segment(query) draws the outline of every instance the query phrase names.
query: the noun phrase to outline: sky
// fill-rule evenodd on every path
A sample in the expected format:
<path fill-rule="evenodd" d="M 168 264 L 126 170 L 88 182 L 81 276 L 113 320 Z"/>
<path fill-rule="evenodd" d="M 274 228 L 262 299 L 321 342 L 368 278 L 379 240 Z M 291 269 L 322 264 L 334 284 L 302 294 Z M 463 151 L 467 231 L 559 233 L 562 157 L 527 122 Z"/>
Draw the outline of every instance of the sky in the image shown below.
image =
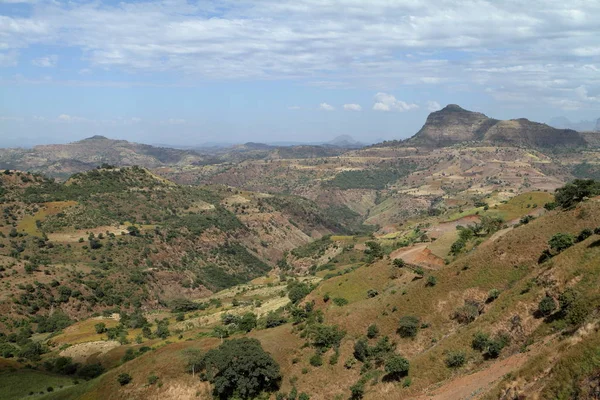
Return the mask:
<path fill-rule="evenodd" d="M 344 133 L 366 142 L 411 137 L 423 124 L 428 114 L 450 103 L 500 119 L 524 117 L 543 122 L 562 115 L 574 121 L 600 119 L 600 1 L 584 0 L 557 1 L 475 0 L 333 0 L 116 1 L 0 0 L 0 146 L 28 146 L 45 143 L 65 143 L 96 135 L 154 144 L 193 145 L 208 143 L 274 142 L 289 141 L 305 142 L 326 141 Z"/>

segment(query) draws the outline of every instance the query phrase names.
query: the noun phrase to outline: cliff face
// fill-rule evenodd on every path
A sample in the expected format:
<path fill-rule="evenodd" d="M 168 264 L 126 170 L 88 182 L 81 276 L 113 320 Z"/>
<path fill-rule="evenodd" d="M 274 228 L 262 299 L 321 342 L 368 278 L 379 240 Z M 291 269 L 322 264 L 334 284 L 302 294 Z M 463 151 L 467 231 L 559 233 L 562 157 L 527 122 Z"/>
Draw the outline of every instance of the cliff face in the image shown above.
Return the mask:
<path fill-rule="evenodd" d="M 580 147 L 588 144 L 581 134 L 573 130 L 567 129 L 557 129 L 544 124 L 533 122 L 526 119 L 506 120 L 502 121 L 490 118 L 481 113 L 466 110 L 457 105 L 451 104 L 439 111 L 434 112 L 429 115 L 425 124 L 408 142 L 412 144 L 436 147 L 442 147 L 469 141 L 478 141 L 501 145 L 516 145 L 547 148 L 556 147 Z"/>

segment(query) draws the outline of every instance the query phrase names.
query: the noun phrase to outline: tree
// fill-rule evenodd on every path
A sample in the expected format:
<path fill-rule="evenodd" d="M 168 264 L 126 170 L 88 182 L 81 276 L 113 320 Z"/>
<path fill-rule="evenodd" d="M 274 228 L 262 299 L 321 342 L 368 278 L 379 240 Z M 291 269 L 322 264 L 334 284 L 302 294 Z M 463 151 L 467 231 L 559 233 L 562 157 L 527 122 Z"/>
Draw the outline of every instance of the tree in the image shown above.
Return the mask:
<path fill-rule="evenodd" d="M 239 329 L 245 332 L 249 332 L 256 327 L 257 323 L 257 318 L 255 314 L 250 312 L 248 312 L 243 315 L 240 320 L 238 325 Z"/>
<path fill-rule="evenodd" d="M 183 351 L 184 356 L 187 360 L 187 364 L 186 368 L 187 372 L 192 374 L 192 376 L 195 376 L 195 373 L 201 370 L 203 365 L 203 356 L 199 349 L 187 349 Z"/>
<path fill-rule="evenodd" d="M 406 264 L 404 260 L 400 258 L 398 258 L 393 260 L 393 265 L 396 267 L 404 267 Z"/>
<path fill-rule="evenodd" d="M 96 333 L 101 334 L 106 332 L 106 324 L 101 322 L 94 325 Z"/>
<path fill-rule="evenodd" d="M 294 281 L 288 284 L 288 296 L 292 303 L 296 304 L 300 302 L 305 297 L 310 293 L 310 288 L 307 284 Z"/>
<path fill-rule="evenodd" d="M 393 379 L 398 380 L 402 377 L 407 375 L 409 371 L 409 361 L 403 357 L 398 355 L 393 355 L 389 357 L 385 363 L 385 370 L 389 377 Z"/>
<path fill-rule="evenodd" d="M 262 392 L 270 392 L 278 389 L 281 378 L 280 370 L 278 365 L 269 354 L 264 351 L 258 340 L 247 338 L 227 340 L 217 348 L 207 352 L 202 360 L 202 370 L 204 371 L 206 380 L 213 384 L 213 393 L 216 398 L 227 399 L 234 397 L 245 399 L 256 397 Z"/>
<path fill-rule="evenodd" d="M 570 247 L 574 244 L 575 240 L 574 236 L 570 234 L 566 233 L 558 233 L 554 235 L 551 238 L 548 243 L 550 248 L 560 253 L 564 250 Z"/>
<path fill-rule="evenodd" d="M 368 248 L 364 251 L 366 255 L 370 256 L 374 259 L 379 259 L 383 258 L 384 254 L 383 248 L 382 248 L 380 244 L 374 241 L 369 241 L 365 243 Z"/>
<path fill-rule="evenodd" d="M 584 200 L 587 197 L 592 197 L 600 194 L 600 182 L 597 182 L 591 179 L 575 179 L 575 180 L 556 190 L 555 193 L 555 202 L 563 208 L 569 208 Z"/>
<path fill-rule="evenodd" d="M 412 338 L 416 336 L 420 326 L 420 321 L 418 317 L 414 316 L 403 316 L 400 320 L 398 331 L 401 337 L 408 337 Z"/>

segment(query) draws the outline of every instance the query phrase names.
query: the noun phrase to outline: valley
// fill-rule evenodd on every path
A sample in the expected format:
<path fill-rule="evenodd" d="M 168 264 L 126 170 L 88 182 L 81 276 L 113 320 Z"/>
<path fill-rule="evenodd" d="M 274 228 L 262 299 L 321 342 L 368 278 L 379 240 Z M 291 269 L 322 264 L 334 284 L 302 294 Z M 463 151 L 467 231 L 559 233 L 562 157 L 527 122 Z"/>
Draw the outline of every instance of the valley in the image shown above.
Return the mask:
<path fill-rule="evenodd" d="M 433 113 L 413 138 L 361 147 L 347 139 L 338 146 L 316 145 L 269 146 L 252 143 L 214 151 L 178 150 L 94 137 L 70 144 L 0 150 L 0 350 L 0 391 L 5 399 L 185 399 L 189 398 L 356 399 L 445 399 L 592 398 L 597 392 L 599 283 L 600 185 L 597 180 L 598 148 L 586 135 L 524 120 L 500 121 L 451 105 Z M 216 374 L 226 354 L 248 351 L 246 363 L 260 363 L 261 378 L 246 382 L 231 365 Z"/>

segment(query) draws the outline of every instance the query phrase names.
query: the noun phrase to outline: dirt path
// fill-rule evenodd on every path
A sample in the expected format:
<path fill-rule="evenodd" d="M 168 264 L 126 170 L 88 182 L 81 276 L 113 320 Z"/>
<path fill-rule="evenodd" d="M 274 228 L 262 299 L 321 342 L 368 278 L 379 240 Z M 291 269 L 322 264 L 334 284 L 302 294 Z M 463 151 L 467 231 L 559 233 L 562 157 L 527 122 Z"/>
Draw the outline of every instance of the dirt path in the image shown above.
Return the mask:
<path fill-rule="evenodd" d="M 528 359 L 530 355 L 523 353 L 518 353 L 507 358 L 497 362 L 485 369 L 466 376 L 462 376 L 446 383 L 428 393 L 415 398 L 417 400 L 457 400 L 476 399 L 487 392 L 493 384 L 500 380 L 504 375 L 521 367 Z"/>

